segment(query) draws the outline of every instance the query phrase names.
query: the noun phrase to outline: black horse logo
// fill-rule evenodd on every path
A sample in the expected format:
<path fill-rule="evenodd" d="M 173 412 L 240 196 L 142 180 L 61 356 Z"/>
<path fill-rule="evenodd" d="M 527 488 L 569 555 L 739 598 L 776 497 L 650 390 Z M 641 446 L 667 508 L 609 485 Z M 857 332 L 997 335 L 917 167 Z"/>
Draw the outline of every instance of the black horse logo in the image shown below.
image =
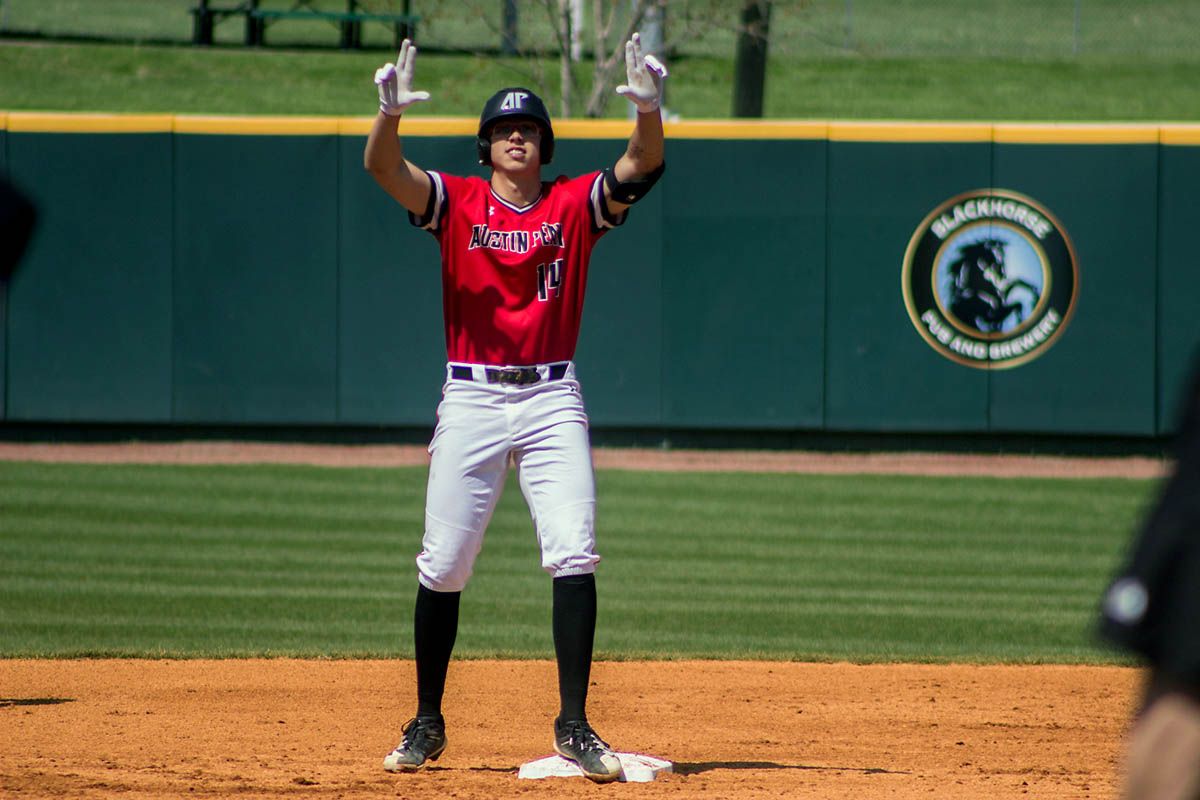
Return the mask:
<path fill-rule="evenodd" d="M 952 281 L 950 287 L 950 310 L 958 319 L 984 333 L 1000 333 L 1009 317 L 1015 315 L 1016 325 L 1024 320 L 1024 304 L 1019 300 L 1011 300 L 1010 296 L 1015 289 L 1026 289 L 1036 299 L 1040 293 L 1039 288 L 1022 279 L 1008 277 L 1005 265 L 1005 242 L 997 239 L 982 239 L 959 247 L 958 259 L 948 269 Z"/>

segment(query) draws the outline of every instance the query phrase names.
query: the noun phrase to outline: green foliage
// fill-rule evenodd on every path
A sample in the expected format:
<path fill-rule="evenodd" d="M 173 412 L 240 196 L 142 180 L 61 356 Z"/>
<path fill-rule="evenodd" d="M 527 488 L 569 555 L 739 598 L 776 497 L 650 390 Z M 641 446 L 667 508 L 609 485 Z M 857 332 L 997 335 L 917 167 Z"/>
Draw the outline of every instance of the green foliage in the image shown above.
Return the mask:
<path fill-rule="evenodd" d="M 1091 633 L 1097 601 L 1149 496 L 1147 481 L 717 474 L 660 474 L 607 471 L 598 474 L 601 615 L 597 639 L 598 656 L 611 659 L 700 657 L 888 661 L 1110 662 L 1118 658 L 1098 645 Z M 0 656 L 411 656 L 411 614 L 423 517 L 425 469 L 330 469 L 288 466 L 102 466 L 2 463 L 0 481 Z M 462 657 L 550 657 L 550 581 L 541 570 L 530 519 L 514 481 L 506 488 L 464 600 L 457 652 Z"/>

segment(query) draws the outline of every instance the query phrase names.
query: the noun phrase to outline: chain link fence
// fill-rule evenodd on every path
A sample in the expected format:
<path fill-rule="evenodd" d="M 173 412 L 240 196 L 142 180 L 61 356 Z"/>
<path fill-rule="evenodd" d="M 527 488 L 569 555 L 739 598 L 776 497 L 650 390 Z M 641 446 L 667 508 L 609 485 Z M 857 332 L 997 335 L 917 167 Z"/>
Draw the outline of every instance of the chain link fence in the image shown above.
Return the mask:
<path fill-rule="evenodd" d="M 1196 0 L 776 0 L 771 4 L 770 55 L 806 58 L 992 58 L 1046 60 L 1097 56 L 1141 59 L 1200 60 L 1200 3 Z M 194 0 L 0 0 L 0 36 L 186 44 L 192 41 Z M 357 0 L 363 11 L 401 14 L 406 4 L 420 19 L 417 36 L 422 48 L 454 52 L 501 52 L 504 0 Z M 669 55 L 732 58 L 742 0 L 663 0 L 664 40 Z M 522 50 L 557 51 L 554 26 L 560 0 L 517 0 L 518 43 Z M 268 46 L 338 47 L 337 24 L 282 20 L 272 24 L 266 37 Z M 594 3 L 627 15 L 631 0 L 582 0 L 583 50 L 591 50 Z M 232 16 L 217 24 L 213 40 L 220 45 L 240 45 L 244 40 L 244 17 Z M 393 31 L 382 23 L 366 23 L 361 34 L 363 47 L 385 49 L 393 47 Z M 313 6 L 326 10 L 346 10 L 345 0 L 310 0 Z M 292 8 L 296 0 L 259 0 L 263 8 Z M 214 0 L 211 6 L 236 6 L 240 0 Z"/>
<path fill-rule="evenodd" d="M 781 4 L 777 8 L 785 35 L 770 42 L 775 51 L 806 55 L 839 54 L 873 57 L 995 57 L 1011 59 L 1053 59 L 1092 55 L 1167 58 L 1191 58 L 1200 55 L 1195 36 L 1200 29 L 1200 4 L 1191 0 L 814 0 Z"/>

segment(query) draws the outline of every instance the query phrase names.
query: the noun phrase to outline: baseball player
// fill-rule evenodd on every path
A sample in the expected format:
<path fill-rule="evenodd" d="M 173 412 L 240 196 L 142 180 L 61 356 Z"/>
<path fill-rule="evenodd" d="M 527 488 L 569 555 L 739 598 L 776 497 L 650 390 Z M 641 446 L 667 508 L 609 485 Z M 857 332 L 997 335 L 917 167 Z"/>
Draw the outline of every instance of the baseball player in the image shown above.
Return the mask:
<path fill-rule="evenodd" d="M 1200 360 L 1196 361 L 1175 445 L 1176 467 L 1138 536 L 1128 558 L 1103 597 L 1101 631 L 1109 640 L 1145 659 L 1150 668 L 1142 706 L 1129 735 L 1124 796 L 1128 800 L 1200 800 Z"/>
<path fill-rule="evenodd" d="M 432 443 L 423 546 L 417 560 L 419 583 L 414 618 L 418 702 L 416 716 L 404 726 L 401 742 L 383 761 L 388 771 L 414 771 L 443 754 L 447 741 L 441 703 L 457 626 L 460 594 L 466 585 L 512 459 L 533 520 L 544 570 L 553 578 L 552 624 L 559 679 L 560 712 L 554 723 L 554 749 L 598 783 L 620 778 L 620 760 L 589 725 L 585 711 L 596 617 L 594 513 L 595 497 L 586 415 L 573 357 L 578 336 L 592 248 L 607 231 L 624 223 L 628 208 L 649 191 L 664 171 L 664 139 L 659 106 L 666 69 L 643 50 L 637 33 L 625 45 L 626 82 L 615 90 L 637 106 L 637 120 L 624 154 L 610 167 L 573 178 L 542 179 L 542 167 L 552 161 L 556 138 L 543 100 L 525 87 L 502 88 L 483 105 L 476 144 L 479 163 L 490 168 L 490 178 L 464 177 L 419 168 L 404 157 L 397 132 L 400 117 L 409 105 L 429 99 L 429 93 L 412 90 L 416 48 L 405 40 L 396 61 L 376 71 L 380 107 L 365 148 L 364 165 L 383 189 L 407 209 L 410 222 L 432 234 L 440 246 L 448 365 Z"/>

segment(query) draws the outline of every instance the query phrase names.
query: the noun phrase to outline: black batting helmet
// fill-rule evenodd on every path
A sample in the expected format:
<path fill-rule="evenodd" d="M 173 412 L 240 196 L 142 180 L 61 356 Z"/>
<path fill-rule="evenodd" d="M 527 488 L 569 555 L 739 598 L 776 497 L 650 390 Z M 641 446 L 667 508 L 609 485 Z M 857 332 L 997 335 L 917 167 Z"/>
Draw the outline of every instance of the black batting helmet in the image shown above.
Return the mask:
<path fill-rule="evenodd" d="M 491 165 L 490 149 L 491 145 L 489 132 L 493 123 L 499 119 L 507 117 L 523 117 L 535 120 L 543 129 L 540 151 L 540 161 L 542 165 L 551 163 L 554 149 L 554 136 L 549 114 L 542 100 L 530 90 L 522 87 L 509 87 L 500 90 L 485 103 L 481 116 L 477 136 L 477 143 L 479 163 L 485 165 Z"/>

